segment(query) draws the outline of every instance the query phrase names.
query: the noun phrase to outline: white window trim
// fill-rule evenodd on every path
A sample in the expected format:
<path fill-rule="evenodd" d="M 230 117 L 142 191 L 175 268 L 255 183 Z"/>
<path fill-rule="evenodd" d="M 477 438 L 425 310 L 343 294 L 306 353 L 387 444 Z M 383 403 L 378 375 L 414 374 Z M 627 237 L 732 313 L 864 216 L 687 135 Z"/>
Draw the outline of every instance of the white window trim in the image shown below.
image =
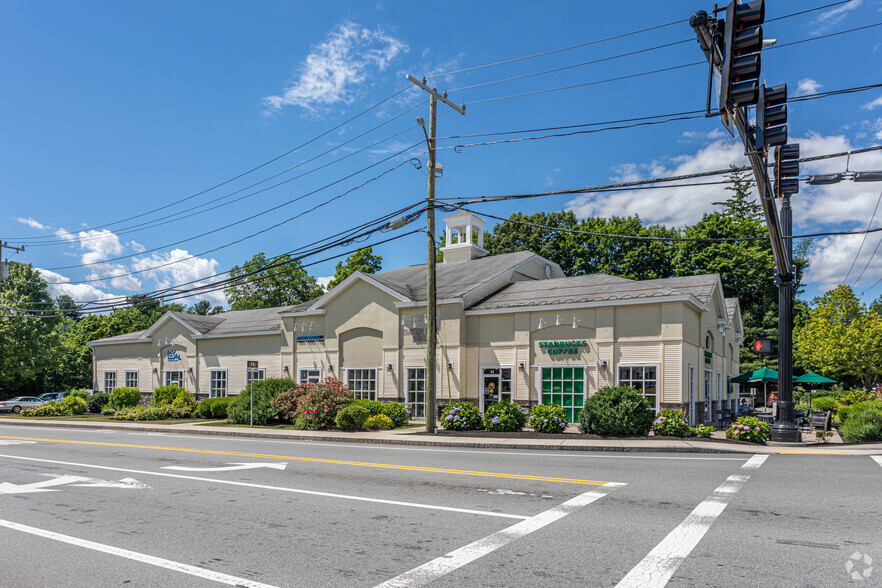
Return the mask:
<path fill-rule="evenodd" d="M 688 363 L 687 382 L 687 393 L 686 402 L 688 409 L 688 421 L 691 426 L 695 426 L 697 422 L 695 411 L 695 406 L 698 401 L 696 388 L 697 380 L 697 366 L 694 364 Z"/>
<path fill-rule="evenodd" d="M 713 397 L 713 368 L 705 368 L 704 370 L 702 386 L 704 392 L 705 412 L 705 416 L 706 422 L 710 420 L 711 416 L 710 407 L 712 407 Z M 707 390 L 707 377 L 710 373 L 710 390 Z"/>
<path fill-rule="evenodd" d="M 214 398 L 221 397 L 213 395 L 212 384 L 214 380 L 212 376 L 215 373 L 224 373 L 224 380 L 225 384 L 224 397 L 230 395 L 229 377 L 228 370 L 224 368 L 210 368 L 209 371 L 209 398 Z"/>
<path fill-rule="evenodd" d="M 160 385 L 164 386 L 171 385 L 167 383 L 167 374 L 172 373 L 181 373 L 180 386 L 185 388 L 184 370 L 163 370 L 162 384 Z"/>
<path fill-rule="evenodd" d="M 139 370 L 124 370 L 124 383 L 125 387 L 135 388 L 139 388 L 140 380 L 139 374 Z M 129 374 L 135 374 L 135 378 L 136 386 L 129 386 L 128 378 Z"/>
<path fill-rule="evenodd" d="M 542 394 L 543 396 L 542 384 L 543 380 L 542 373 L 542 368 L 583 368 L 583 406 L 578 408 L 584 408 L 584 404 L 587 400 L 589 396 L 588 383 L 588 371 L 591 364 L 568 365 L 560 364 L 543 364 L 539 365 L 531 366 L 537 368 L 538 383 L 537 396 L 537 403 L 542 405 Z"/>
<path fill-rule="evenodd" d="M 258 376 L 258 377 L 253 380 L 254 382 L 265 380 L 266 378 L 266 368 L 255 368 L 250 369 L 245 369 L 245 388 L 248 388 L 250 382 L 249 378 L 250 374 L 256 371 Z"/>
<path fill-rule="evenodd" d="M 378 400 L 380 396 L 380 375 L 383 369 L 379 366 L 366 366 L 364 367 L 347 367 L 343 368 L 344 382 L 348 389 L 349 383 L 349 372 L 355 370 L 375 370 L 375 400 Z"/>
<path fill-rule="evenodd" d="M 404 386 L 403 388 L 405 405 L 409 403 L 408 397 L 409 391 L 409 370 L 414 370 L 421 369 L 425 371 L 424 381 L 427 387 L 428 377 L 428 368 L 424 365 L 413 365 L 407 366 L 404 367 Z M 422 403 L 424 407 L 424 412 L 428 402 L 425 403 L 427 391 L 423 390 L 424 398 L 424 402 Z M 440 420 L 440 412 L 437 416 Z M 415 417 L 419 419 L 423 417 Z M 418 404 L 417 402 L 412 404 Z"/>
<path fill-rule="evenodd" d="M 319 382 L 323 381 L 322 380 L 322 367 L 305 367 L 303 368 L 298 368 L 298 384 L 303 384 L 309 382 L 304 382 L 302 378 L 302 371 L 317 371 L 319 375 Z"/>
<path fill-rule="evenodd" d="M 660 412 L 660 405 L 662 394 L 661 381 L 662 383 L 660 363 L 644 362 L 623 362 L 615 364 L 615 386 L 620 386 L 619 371 L 619 367 L 654 367 L 656 370 L 656 404 L 654 408 L 656 412 Z"/>
<path fill-rule="evenodd" d="M 105 370 L 104 372 L 103 388 L 105 392 L 109 393 L 120 386 L 118 386 L 117 370 Z M 113 374 L 114 383 L 112 388 L 108 392 L 107 387 L 107 377 L 109 374 Z"/>

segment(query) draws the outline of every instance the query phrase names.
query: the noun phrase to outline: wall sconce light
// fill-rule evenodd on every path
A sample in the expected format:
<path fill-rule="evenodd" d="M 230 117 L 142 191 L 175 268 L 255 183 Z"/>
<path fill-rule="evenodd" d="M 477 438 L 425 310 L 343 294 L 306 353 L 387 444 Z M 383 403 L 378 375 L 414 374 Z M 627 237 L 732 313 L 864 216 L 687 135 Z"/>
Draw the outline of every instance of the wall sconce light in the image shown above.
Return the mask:
<path fill-rule="evenodd" d="M 296 332 L 298 331 L 298 327 L 297 323 L 294 323 L 293 331 Z"/>
<path fill-rule="evenodd" d="M 572 328 L 575 329 L 581 321 L 579 320 L 574 316 L 573 319 L 572 324 Z"/>
<path fill-rule="evenodd" d="M 328 365 L 329 371 L 334 371 L 334 367 L 333 363 L 329 363 Z"/>
<path fill-rule="evenodd" d="M 401 324 L 401 326 L 406 326 L 406 323 L 407 319 L 406 315 L 402 315 Z"/>
<path fill-rule="evenodd" d="M 386 367 L 387 371 L 392 372 L 393 372 L 394 368 L 394 367 L 393 363 L 389 362 L 391 363 L 387 363 Z"/>
<path fill-rule="evenodd" d="M 538 329 L 542 329 L 546 327 L 547 323 L 548 322 L 544 319 L 540 318 L 538 324 Z"/>
<path fill-rule="evenodd" d="M 315 321 L 310 321 L 309 328 L 310 332 L 311 331 L 313 330 L 314 322 Z"/>
<path fill-rule="evenodd" d="M 524 361 L 519 361 L 518 363 L 518 367 L 521 371 L 525 371 L 526 369 L 526 362 Z"/>
<path fill-rule="evenodd" d="M 555 325 L 558 326 L 561 324 L 561 318 L 559 314 L 557 315 L 556 316 L 556 320 Z"/>
<path fill-rule="evenodd" d="M 453 362 L 448 360 L 447 365 L 448 370 L 453 370 Z"/>
<path fill-rule="evenodd" d="M 158 368 L 154 367 L 153 368 L 152 370 L 154 374 L 157 374 L 158 372 Z"/>
<path fill-rule="evenodd" d="M 609 365 L 608 360 L 601 360 L 599 363 L 600 367 L 603 368 L 608 368 Z"/>
<path fill-rule="evenodd" d="M 188 367 L 188 372 L 189 374 L 193 374 L 193 367 Z"/>
<path fill-rule="evenodd" d="M 289 367 L 288 365 L 284 365 L 283 368 L 284 372 L 289 373 Z"/>

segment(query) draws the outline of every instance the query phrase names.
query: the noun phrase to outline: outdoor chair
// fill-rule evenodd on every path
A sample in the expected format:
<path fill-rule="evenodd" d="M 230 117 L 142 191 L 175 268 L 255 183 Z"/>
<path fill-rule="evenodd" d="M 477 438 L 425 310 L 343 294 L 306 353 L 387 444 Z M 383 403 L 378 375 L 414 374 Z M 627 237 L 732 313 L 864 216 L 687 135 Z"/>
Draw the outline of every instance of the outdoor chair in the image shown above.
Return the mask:
<path fill-rule="evenodd" d="M 825 432 L 829 431 L 831 422 L 832 411 L 828 411 L 824 412 L 812 412 L 810 418 L 810 430 L 821 430 Z"/>

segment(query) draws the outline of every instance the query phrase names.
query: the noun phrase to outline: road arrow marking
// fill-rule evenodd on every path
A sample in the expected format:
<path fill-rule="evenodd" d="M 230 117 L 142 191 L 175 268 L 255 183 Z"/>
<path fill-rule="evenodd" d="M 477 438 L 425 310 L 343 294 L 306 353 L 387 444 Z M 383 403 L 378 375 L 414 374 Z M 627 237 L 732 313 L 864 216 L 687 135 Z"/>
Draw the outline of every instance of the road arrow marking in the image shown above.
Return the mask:
<path fill-rule="evenodd" d="M 61 476 L 46 474 L 50 479 L 29 484 L 16 485 L 8 482 L 0 483 L 0 494 L 18 494 L 59 491 L 51 486 L 71 485 L 85 487 L 100 487 L 134 489 L 149 489 L 150 487 L 132 478 L 127 478 L 117 481 L 111 481 L 71 475 Z"/>
<path fill-rule="evenodd" d="M 0 445 L 8 445 L 29 444 L 33 444 L 37 442 L 35 441 L 10 440 L 1 439 L 0 440 Z"/>
<path fill-rule="evenodd" d="M 266 468 L 281 470 L 285 469 L 287 464 L 285 461 L 280 463 L 231 463 L 226 466 L 205 468 L 197 467 L 173 466 L 166 466 L 161 469 L 166 469 L 178 471 L 201 472 L 218 472 Z"/>

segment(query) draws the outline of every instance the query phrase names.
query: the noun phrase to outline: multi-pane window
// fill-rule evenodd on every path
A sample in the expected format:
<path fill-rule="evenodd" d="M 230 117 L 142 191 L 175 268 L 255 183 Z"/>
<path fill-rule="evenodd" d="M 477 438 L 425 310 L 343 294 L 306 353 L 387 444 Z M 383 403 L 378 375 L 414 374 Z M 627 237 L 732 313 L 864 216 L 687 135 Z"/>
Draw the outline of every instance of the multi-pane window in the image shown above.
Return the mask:
<path fill-rule="evenodd" d="M 256 382 L 266 379 L 265 368 L 261 368 L 257 369 L 246 369 L 246 388 L 249 388 L 252 381 Z"/>
<path fill-rule="evenodd" d="M 352 393 L 355 399 L 376 400 L 377 382 L 377 368 L 355 368 L 347 370 L 347 386 Z"/>
<path fill-rule="evenodd" d="M 104 371 L 104 392 L 108 393 L 112 392 L 117 386 L 116 371 Z"/>
<path fill-rule="evenodd" d="M 227 370 L 210 370 L 210 397 L 213 398 L 227 396 Z"/>
<path fill-rule="evenodd" d="M 183 371 L 166 371 L 165 374 L 164 385 L 167 386 L 174 384 L 183 387 Z"/>
<path fill-rule="evenodd" d="M 618 371 L 619 381 L 619 385 L 624 386 L 632 386 L 642 393 L 650 402 L 654 408 L 658 408 L 657 377 L 657 368 L 654 366 L 619 366 Z"/>
<path fill-rule="evenodd" d="M 321 380 L 321 370 L 317 368 L 310 369 L 303 369 L 299 370 L 299 384 L 314 383 L 319 383 Z"/>
<path fill-rule="evenodd" d="M 704 393 L 706 413 L 706 422 L 711 422 L 713 419 L 712 409 L 713 405 L 712 398 L 712 370 L 705 370 L 705 383 Z"/>
<path fill-rule="evenodd" d="M 555 404 L 564 408 L 568 422 L 574 422 L 578 420 L 580 411 L 584 404 L 585 392 L 585 367 L 543 367 L 541 371 L 542 377 L 542 404 Z"/>
<path fill-rule="evenodd" d="M 138 371 L 125 371 L 125 387 L 130 388 L 138 388 Z"/>
<path fill-rule="evenodd" d="M 407 403 L 411 404 L 412 408 L 412 412 L 411 416 L 417 418 L 425 418 L 425 412 L 426 368 L 407 368 Z"/>

